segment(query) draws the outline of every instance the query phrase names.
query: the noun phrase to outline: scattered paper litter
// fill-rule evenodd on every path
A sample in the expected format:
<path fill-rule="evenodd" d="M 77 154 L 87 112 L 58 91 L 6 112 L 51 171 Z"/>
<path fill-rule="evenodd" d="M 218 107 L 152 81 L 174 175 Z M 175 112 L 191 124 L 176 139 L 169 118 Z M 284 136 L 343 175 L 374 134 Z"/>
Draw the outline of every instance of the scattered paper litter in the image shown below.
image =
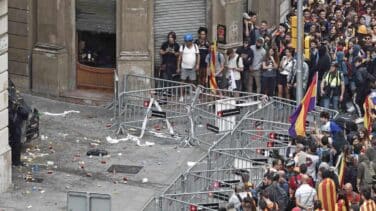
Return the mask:
<path fill-rule="evenodd" d="M 146 141 L 143 145 L 138 137 L 134 136 L 128 134 L 126 138 L 116 139 L 111 138 L 110 136 L 106 137 L 107 142 L 111 144 L 116 144 L 120 142 L 131 141 L 135 142 L 137 146 L 144 147 L 148 146 L 152 146 L 156 144 L 154 142 L 150 142 Z"/>
<path fill-rule="evenodd" d="M 142 183 L 147 183 L 148 182 L 148 178 L 143 178 L 142 181 Z"/>
<path fill-rule="evenodd" d="M 27 210 L 28 209 L 32 208 L 32 205 L 28 205 L 30 206 L 27 206 Z"/>
<path fill-rule="evenodd" d="M 189 167 L 194 167 L 192 166 L 196 165 L 197 162 L 192 162 L 188 161 L 187 164 Z"/>
<path fill-rule="evenodd" d="M 80 113 L 80 111 L 70 110 L 69 111 L 65 111 L 62 113 L 54 113 L 46 112 L 42 112 L 43 115 L 52 116 L 63 116 L 63 117 L 67 115 L 67 114 L 74 113 Z"/>

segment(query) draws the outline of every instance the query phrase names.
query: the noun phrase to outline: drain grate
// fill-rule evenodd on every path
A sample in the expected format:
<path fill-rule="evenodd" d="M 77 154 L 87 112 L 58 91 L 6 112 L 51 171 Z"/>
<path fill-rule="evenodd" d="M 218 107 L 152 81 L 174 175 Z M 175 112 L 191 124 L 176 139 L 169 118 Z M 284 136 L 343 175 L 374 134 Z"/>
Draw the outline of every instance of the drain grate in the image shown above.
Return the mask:
<path fill-rule="evenodd" d="M 139 172 L 143 167 L 144 166 L 139 166 L 123 165 L 112 165 L 107 171 L 109 172 L 113 172 L 115 169 L 115 172 L 120 173 L 131 174 L 135 174 L 139 173 Z"/>

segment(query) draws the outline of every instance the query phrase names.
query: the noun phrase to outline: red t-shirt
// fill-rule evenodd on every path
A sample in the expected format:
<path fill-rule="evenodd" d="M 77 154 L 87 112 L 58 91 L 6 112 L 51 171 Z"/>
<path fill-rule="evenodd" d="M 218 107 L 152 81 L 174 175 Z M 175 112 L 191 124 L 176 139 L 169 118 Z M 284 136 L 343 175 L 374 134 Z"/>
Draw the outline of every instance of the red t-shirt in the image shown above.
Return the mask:
<path fill-rule="evenodd" d="M 292 190 L 296 191 L 298 187 L 302 184 L 301 179 L 303 174 L 297 174 L 299 175 L 292 176 L 289 180 L 289 188 L 293 189 Z M 315 188 L 314 185 L 313 179 L 310 177 L 308 184 L 312 187 Z"/>

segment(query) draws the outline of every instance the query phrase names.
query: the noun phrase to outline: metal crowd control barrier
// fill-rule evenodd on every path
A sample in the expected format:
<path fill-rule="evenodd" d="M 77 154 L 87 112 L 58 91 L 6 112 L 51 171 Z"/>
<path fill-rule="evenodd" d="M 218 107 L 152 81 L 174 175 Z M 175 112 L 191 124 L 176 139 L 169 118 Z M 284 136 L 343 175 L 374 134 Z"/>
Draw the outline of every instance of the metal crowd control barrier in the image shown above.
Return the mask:
<path fill-rule="evenodd" d="M 115 118 L 119 126 L 118 133 L 129 134 L 135 134 L 141 139 L 146 133 L 165 138 L 178 140 L 186 144 L 195 145 L 202 143 L 209 146 L 218 139 L 218 134 L 222 134 L 233 129 L 243 116 L 255 110 L 260 106 L 263 95 L 241 92 L 222 90 L 218 90 L 213 95 L 212 90 L 199 86 L 197 87 L 190 84 L 183 83 L 148 77 L 133 75 L 125 75 L 123 85 L 123 92 L 119 93 L 118 101 L 119 103 L 119 111 Z"/>

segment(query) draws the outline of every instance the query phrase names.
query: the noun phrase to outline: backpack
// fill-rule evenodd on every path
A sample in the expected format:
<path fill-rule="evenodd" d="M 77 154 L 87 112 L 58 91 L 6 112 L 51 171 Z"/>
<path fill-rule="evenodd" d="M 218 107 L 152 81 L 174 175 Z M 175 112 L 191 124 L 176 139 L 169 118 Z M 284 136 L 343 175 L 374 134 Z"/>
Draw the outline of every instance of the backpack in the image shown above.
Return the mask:
<path fill-rule="evenodd" d="M 219 63 L 221 64 L 221 57 L 219 52 L 217 52 L 217 58 Z M 209 56 L 209 64 L 211 61 L 211 56 Z M 209 55 L 210 55 L 210 54 L 209 53 Z"/>
<path fill-rule="evenodd" d="M 196 53 L 198 51 L 198 47 L 197 44 L 193 43 L 193 45 L 195 49 Z M 184 51 L 186 47 L 185 43 L 184 45 L 183 43 L 183 47 L 182 51 L 184 52 Z"/>
<path fill-rule="evenodd" d="M 372 184 L 373 180 L 373 176 L 375 176 L 375 172 L 373 168 L 373 163 L 371 160 L 368 167 L 367 164 L 363 162 L 363 163 L 360 164 L 363 165 L 365 169 L 364 174 L 363 186 L 370 186 L 368 185 Z"/>

